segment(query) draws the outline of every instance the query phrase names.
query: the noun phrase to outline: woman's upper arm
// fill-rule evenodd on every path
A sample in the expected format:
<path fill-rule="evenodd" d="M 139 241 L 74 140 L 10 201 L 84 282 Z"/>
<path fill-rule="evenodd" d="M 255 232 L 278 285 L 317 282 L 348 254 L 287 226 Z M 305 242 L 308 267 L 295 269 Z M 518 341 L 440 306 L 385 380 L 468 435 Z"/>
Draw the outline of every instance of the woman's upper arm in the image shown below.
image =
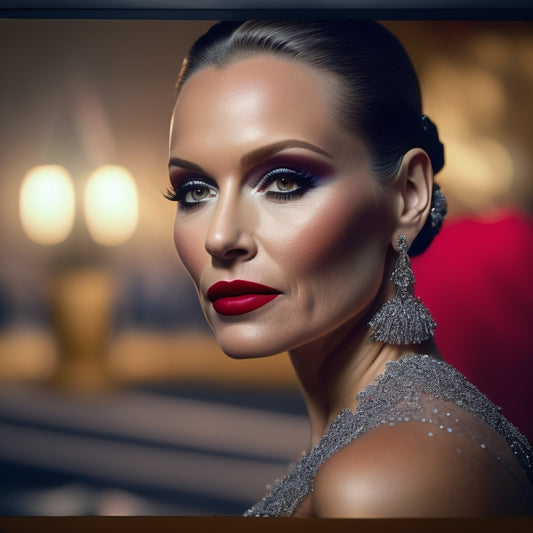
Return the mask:
<path fill-rule="evenodd" d="M 508 514 L 520 514 L 520 503 L 517 499 L 517 487 L 502 465 L 483 451 L 472 441 L 458 435 L 435 431 L 430 425 L 414 422 L 377 427 L 337 452 L 324 463 L 316 476 L 312 498 L 312 508 L 314 516 L 331 517 L 404 517 L 443 516 L 470 516 Z"/>

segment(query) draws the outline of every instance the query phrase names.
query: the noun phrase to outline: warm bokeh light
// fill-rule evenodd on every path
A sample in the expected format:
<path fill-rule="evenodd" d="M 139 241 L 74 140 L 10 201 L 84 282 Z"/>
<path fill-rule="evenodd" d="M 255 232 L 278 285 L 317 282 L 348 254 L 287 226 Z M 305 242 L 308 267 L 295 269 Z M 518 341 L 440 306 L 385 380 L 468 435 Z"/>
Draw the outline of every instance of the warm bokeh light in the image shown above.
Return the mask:
<path fill-rule="evenodd" d="M 130 238 L 136 228 L 138 220 L 138 197 L 136 184 L 130 173 L 124 167 L 113 165 L 99 167 L 92 173 L 86 185 L 84 199 L 84 211 L 86 223 L 92 238 L 98 243 L 105 246 L 110 246 L 122 244 Z"/>
<path fill-rule="evenodd" d="M 506 100 L 505 91 L 501 79 L 493 73 L 477 65 L 459 63 L 450 59 L 436 59 L 424 72 L 422 78 L 422 88 L 424 96 L 424 105 L 431 110 L 431 117 L 439 127 L 439 131 L 449 131 L 454 137 L 472 133 L 473 130 L 483 132 L 493 131 L 497 129 L 506 111 Z"/>
<path fill-rule="evenodd" d="M 52 245 L 62 242 L 69 234 L 73 227 L 75 208 L 74 189 L 72 180 L 67 170 L 58 165 L 41 165 L 31 169 L 25 176 L 20 189 L 19 206 L 20 217 L 23 228 L 27 235 L 34 241 L 40 244 Z"/>
<path fill-rule="evenodd" d="M 505 147 L 494 138 L 470 136 L 465 138 L 449 140 L 446 146 L 448 161 L 440 180 L 444 188 L 451 190 L 460 197 L 463 207 L 473 211 L 490 210 L 498 200 L 507 197 L 513 178 L 513 165 L 511 157 Z"/>

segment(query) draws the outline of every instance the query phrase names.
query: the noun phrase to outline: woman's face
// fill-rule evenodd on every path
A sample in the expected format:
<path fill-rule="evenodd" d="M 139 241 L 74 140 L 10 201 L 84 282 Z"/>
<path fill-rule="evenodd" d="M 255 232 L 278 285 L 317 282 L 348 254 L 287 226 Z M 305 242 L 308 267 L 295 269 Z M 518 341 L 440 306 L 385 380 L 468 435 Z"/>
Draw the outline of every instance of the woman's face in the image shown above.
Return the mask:
<path fill-rule="evenodd" d="M 185 84 L 177 100 L 171 127 L 170 152 L 170 176 L 172 189 L 178 201 L 174 235 L 178 255 L 195 283 L 205 315 L 222 349 L 232 357 L 257 357 L 294 349 L 330 333 L 347 322 L 362 319 L 374 301 L 383 280 L 386 254 L 394 227 L 390 196 L 374 181 L 370 168 L 367 150 L 361 140 L 341 129 L 333 115 L 326 77 L 306 66 L 264 55 L 240 60 L 223 68 L 206 67 L 193 75 Z"/>

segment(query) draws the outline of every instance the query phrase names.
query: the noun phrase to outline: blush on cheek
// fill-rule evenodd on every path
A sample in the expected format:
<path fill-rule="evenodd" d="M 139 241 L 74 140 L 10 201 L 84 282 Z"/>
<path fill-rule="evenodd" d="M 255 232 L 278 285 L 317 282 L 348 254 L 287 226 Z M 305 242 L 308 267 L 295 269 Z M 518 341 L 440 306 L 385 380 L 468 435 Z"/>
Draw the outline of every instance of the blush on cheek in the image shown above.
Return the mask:
<path fill-rule="evenodd" d="M 341 197 L 335 202 L 330 201 L 325 205 L 318 205 L 311 211 L 305 221 L 299 221 L 298 226 L 294 227 L 292 235 L 285 243 L 287 255 L 285 262 L 292 269 L 296 269 L 301 273 L 335 269 L 335 264 L 348 262 L 353 264 L 354 268 L 366 258 L 367 268 L 372 269 L 370 262 L 380 259 L 387 247 L 391 225 L 389 218 L 374 202 L 364 198 L 354 201 L 354 197 Z"/>
<path fill-rule="evenodd" d="M 198 281 L 202 265 L 205 259 L 206 253 L 203 243 L 203 239 L 193 231 L 188 230 L 182 227 L 178 228 L 174 228 L 174 242 L 179 258 L 196 285 Z"/>

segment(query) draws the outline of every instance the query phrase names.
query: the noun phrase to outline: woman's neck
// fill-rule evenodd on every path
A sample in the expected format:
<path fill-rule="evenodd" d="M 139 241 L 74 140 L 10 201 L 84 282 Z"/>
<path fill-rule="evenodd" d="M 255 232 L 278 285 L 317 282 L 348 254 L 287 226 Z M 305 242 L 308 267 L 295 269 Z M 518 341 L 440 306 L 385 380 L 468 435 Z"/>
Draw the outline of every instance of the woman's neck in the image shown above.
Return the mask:
<path fill-rule="evenodd" d="M 365 326 L 366 322 L 359 320 L 346 324 L 324 337 L 289 352 L 290 357 L 300 383 L 309 414 L 311 425 L 311 445 L 316 444 L 343 408 L 354 410 L 357 406 L 356 395 L 367 386 L 374 381 L 376 377 L 384 371 L 386 362 L 397 360 L 406 354 L 425 353 L 440 356 L 432 340 L 417 346 L 398 346 L 380 343 L 369 343 L 370 330 Z"/>

